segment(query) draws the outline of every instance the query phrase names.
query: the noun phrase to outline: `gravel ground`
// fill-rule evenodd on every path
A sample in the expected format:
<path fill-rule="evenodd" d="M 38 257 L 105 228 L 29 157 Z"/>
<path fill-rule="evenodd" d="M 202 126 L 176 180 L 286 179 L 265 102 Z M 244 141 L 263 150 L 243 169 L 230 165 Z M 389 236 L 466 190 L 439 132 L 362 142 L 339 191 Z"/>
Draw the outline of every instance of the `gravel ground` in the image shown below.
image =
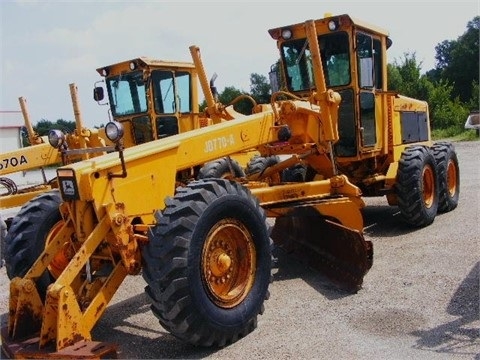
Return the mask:
<path fill-rule="evenodd" d="M 460 164 L 461 178 L 460 204 L 453 212 L 439 215 L 431 226 L 414 231 L 401 223 L 397 208 L 388 206 L 383 198 L 367 199 L 368 207 L 364 210 L 366 238 L 374 243 L 374 265 L 365 278 L 363 288 L 356 294 L 349 294 L 338 290 L 319 273 L 291 257 L 280 254 L 265 312 L 258 320 L 258 329 L 233 345 L 220 349 L 203 349 L 184 344 L 165 331 L 150 311 L 148 300 L 143 291 L 145 284 L 141 276 L 127 278 L 118 291 L 106 312 L 93 331 L 94 340 L 119 343 L 119 358 L 141 359 L 152 358 L 267 359 L 473 359 L 480 360 L 479 276 L 480 268 L 480 193 L 478 189 L 480 182 L 480 141 L 455 144 Z M 0 271 L 0 313 L 5 324 L 8 305 L 8 280 L 3 267 Z"/>

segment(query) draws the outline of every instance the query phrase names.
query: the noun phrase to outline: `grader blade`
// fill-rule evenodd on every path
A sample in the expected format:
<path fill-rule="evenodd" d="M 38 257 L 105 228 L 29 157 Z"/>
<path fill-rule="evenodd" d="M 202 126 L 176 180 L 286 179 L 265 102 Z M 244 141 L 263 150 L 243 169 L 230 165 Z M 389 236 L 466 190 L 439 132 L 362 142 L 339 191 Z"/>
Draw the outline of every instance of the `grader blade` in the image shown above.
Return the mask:
<path fill-rule="evenodd" d="M 310 266 L 320 271 L 329 277 L 335 284 L 343 289 L 355 292 L 360 289 L 365 275 L 372 266 L 373 258 L 373 247 L 371 241 L 366 241 L 360 231 L 348 228 L 323 217 L 313 208 L 306 207 L 296 209 L 287 215 L 277 218 L 271 236 L 275 244 L 292 253 Z"/>

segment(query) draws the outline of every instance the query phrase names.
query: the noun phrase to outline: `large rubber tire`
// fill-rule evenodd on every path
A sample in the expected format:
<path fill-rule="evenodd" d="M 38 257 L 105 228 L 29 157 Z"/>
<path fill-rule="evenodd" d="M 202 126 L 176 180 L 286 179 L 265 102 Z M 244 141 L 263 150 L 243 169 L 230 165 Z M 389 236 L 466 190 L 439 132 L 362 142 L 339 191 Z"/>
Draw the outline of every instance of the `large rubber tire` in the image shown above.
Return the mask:
<path fill-rule="evenodd" d="M 458 160 L 453 144 L 446 142 L 439 142 L 434 144 L 433 149 L 435 158 L 437 165 L 439 188 L 439 201 L 438 212 L 448 212 L 456 208 L 459 200 L 460 184 L 460 174 Z"/>
<path fill-rule="evenodd" d="M 274 165 L 278 163 L 279 163 L 280 159 L 278 156 L 272 156 L 264 157 L 256 155 L 251 159 L 247 165 L 245 172 L 248 175 L 250 175 L 263 172 L 266 168 Z"/>
<path fill-rule="evenodd" d="M 307 167 L 305 165 L 301 164 L 297 164 L 293 166 L 282 171 L 282 181 L 285 182 L 305 182 L 306 178 L 307 171 Z"/>
<path fill-rule="evenodd" d="M 409 224 L 416 227 L 421 227 L 429 225 L 433 222 L 438 210 L 439 195 L 436 163 L 433 153 L 428 147 L 422 146 L 414 146 L 408 148 L 403 152 L 399 163 L 396 186 L 396 192 L 398 200 L 398 204 L 403 219 Z"/>
<path fill-rule="evenodd" d="M 224 157 L 214 161 L 205 164 L 200 170 L 198 175 L 198 179 L 217 178 L 228 178 L 243 177 L 246 175 L 238 162 L 233 159 Z"/>
<path fill-rule="evenodd" d="M 268 287 L 271 280 L 271 269 L 272 263 L 269 237 L 265 221 L 265 215 L 256 198 L 251 195 L 248 189 L 235 182 L 221 179 L 212 179 L 192 182 L 186 187 L 177 189 L 175 196 L 167 201 L 163 213 L 157 212 L 157 223 L 150 234 L 150 242 L 142 249 L 144 262 L 143 276 L 147 283 L 146 291 L 152 300 L 152 310 L 164 328 L 183 341 L 200 346 L 222 346 L 235 341 L 251 332 L 257 326 L 257 315 L 263 313 L 265 300 L 268 296 Z"/>
<path fill-rule="evenodd" d="M 51 229 L 62 220 L 59 208 L 59 206 L 62 201 L 58 190 L 51 190 L 36 197 L 24 205 L 13 219 L 5 240 L 6 244 L 5 255 L 6 268 L 8 277 L 11 279 L 24 276 L 45 248 L 46 240 Z M 41 297 L 45 294 L 48 286 L 52 281 L 50 274 L 47 271 L 38 279 L 37 284 Z"/>

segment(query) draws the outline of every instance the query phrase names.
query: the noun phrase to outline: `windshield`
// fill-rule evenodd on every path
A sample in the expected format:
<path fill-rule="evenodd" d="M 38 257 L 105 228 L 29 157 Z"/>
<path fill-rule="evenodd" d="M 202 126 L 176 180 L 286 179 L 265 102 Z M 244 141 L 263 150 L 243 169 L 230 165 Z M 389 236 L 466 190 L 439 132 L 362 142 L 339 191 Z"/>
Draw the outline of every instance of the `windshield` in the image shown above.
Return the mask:
<path fill-rule="evenodd" d="M 347 33 L 339 32 L 339 33 L 320 35 L 318 40 L 321 51 L 322 64 L 324 69 L 326 85 L 327 87 L 344 86 L 350 84 L 350 70 L 349 47 L 348 37 Z M 288 89 L 292 91 L 303 91 L 313 89 L 315 85 L 313 75 L 313 67 L 311 53 L 306 39 L 296 39 L 282 44 L 282 55 L 286 70 Z"/>
<path fill-rule="evenodd" d="M 147 112 L 146 89 L 142 71 L 137 71 L 131 73 L 125 74 L 107 79 L 107 88 L 109 96 L 112 112 L 114 116 L 122 116 Z"/>

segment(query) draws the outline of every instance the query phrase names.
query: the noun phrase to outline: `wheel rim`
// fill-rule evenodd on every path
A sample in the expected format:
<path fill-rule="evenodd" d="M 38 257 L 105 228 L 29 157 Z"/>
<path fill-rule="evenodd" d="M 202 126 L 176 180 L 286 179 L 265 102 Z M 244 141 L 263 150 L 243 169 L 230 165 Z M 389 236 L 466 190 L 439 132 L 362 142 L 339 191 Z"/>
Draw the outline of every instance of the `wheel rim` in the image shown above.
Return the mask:
<path fill-rule="evenodd" d="M 246 227 L 240 222 L 234 219 L 223 219 L 214 226 L 208 234 L 203 248 L 202 257 L 202 279 L 207 289 L 208 294 L 215 304 L 223 308 L 231 308 L 242 302 L 251 290 L 254 281 L 256 265 L 256 253 L 253 239 Z"/>
<path fill-rule="evenodd" d="M 455 164 L 451 159 L 448 163 L 447 168 L 447 187 L 450 197 L 452 197 L 455 195 L 457 187 L 457 172 Z"/>
<path fill-rule="evenodd" d="M 47 267 L 51 275 L 56 279 L 58 278 L 63 271 L 67 266 L 71 258 L 69 248 L 69 244 L 70 243 L 66 242 L 61 249 L 57 252 L 52 260 Z M 53 226 L 46 239 L 46 245 L 48 245 L 55 237 L 58 233 L 64 224 L 64 220 L 58 222 Z"/>
<path fill-rule="evenodd" d="M 426 207 L 429 208 L 431 207 L 434 201 L 435 195 L 435 187 L 434 174 L 433 170 L 431 166 L 425 166 L 422 177 L 423 181 L 423 190 L 424 202 Z"/>

